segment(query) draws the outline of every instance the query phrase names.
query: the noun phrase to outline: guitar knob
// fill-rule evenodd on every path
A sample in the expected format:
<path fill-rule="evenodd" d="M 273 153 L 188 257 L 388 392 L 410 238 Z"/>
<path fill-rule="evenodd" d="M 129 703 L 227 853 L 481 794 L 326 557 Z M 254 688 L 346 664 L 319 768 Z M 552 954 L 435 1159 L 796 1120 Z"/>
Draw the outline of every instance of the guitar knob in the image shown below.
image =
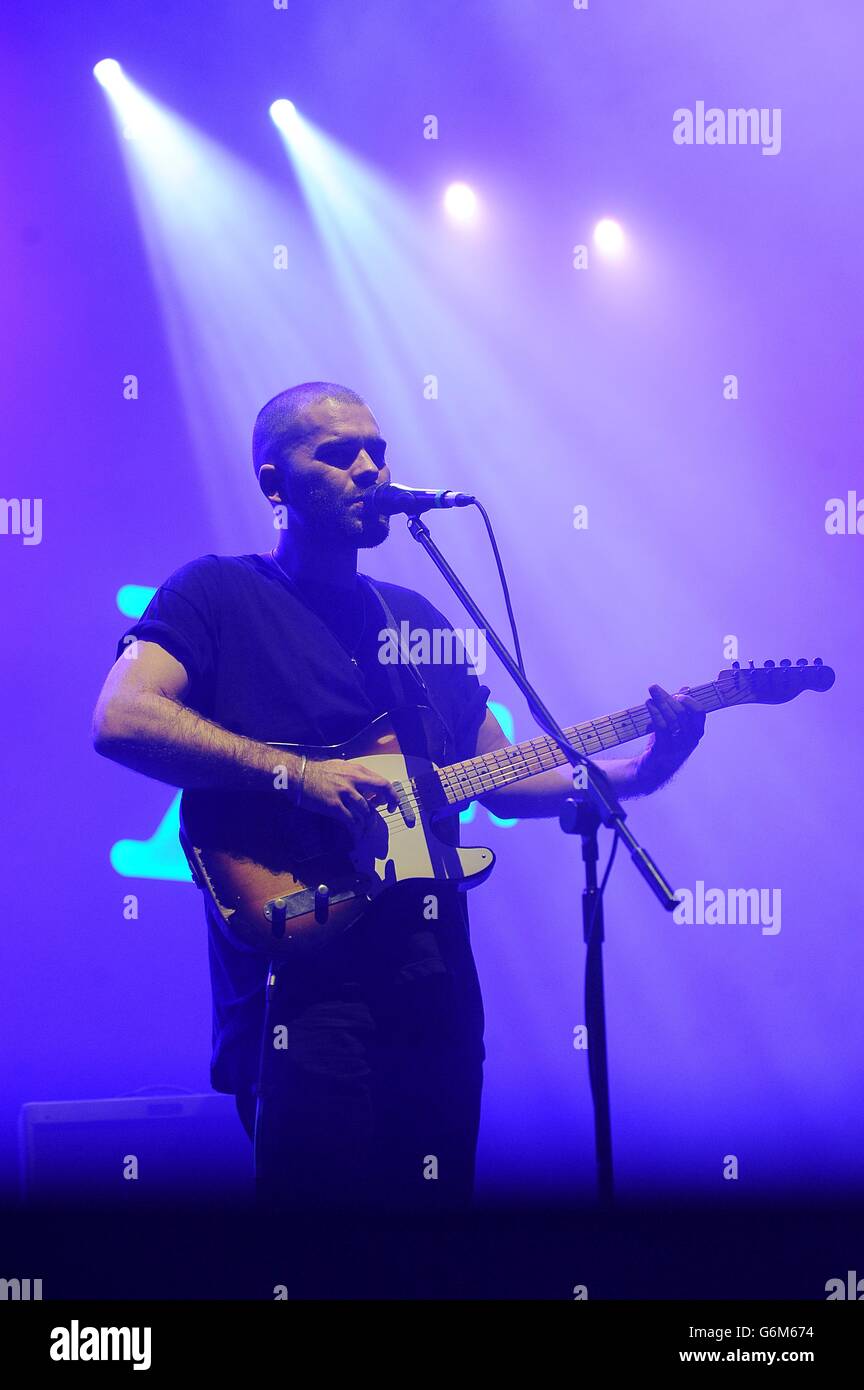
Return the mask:
<path fill-rule="evenodd" d="M 314 912 L 316 923 L 323 924 L 327 922 L 329 915 L 329 910 L 330 888 L 325 884 L 321 884 L 315 889 L 314 904 Z"/>
<path fill-rule="evenodd" d="M 820 657 L 816 657 L 813 664 L 818 667 L 821 667 L 823 664 L 823 659 Z"/>
<path fill-rule="evenodd" d="M 796 662 L 796 666 L 800 667 L 804 667 L 808 664 L 806 658 L 799 658 Z"/>
<path fill-rule="evenodd" d="M 271 934 L 277 940 L 284 939 L 286 928 L 287 904 L 287 898 L 274 899 L 271 905 L 270 919 L 271 925 Z"/>
<path fill-rule="evenodd" d="M 736 660 L 732 664 L 732 669 L 736 671 L 740 670 L 740 662 Z"/>
<path fill-rule="evenodd" d="M 768 670 L 772 670 L 775 666 L 775 662 L 769 659 L 764 662 L 764 669 Z"/>
<path fill-rule="evenodd" d="M 792 663 L 790 659 L 786 658 L 781 660 L 780 665 L 783 668 L 790 668 Z"/>

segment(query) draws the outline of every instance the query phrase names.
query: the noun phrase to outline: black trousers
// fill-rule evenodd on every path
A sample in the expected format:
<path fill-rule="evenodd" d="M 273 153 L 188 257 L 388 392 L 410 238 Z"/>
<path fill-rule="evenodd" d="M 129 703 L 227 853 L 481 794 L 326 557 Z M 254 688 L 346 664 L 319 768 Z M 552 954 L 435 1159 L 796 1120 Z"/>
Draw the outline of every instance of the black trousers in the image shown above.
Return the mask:
<path fill-rule="evenodd" d="M 278 973 L 264 1028 L 259 1097 L 252 1088 L 236 1098 L 241 1119 L 254 1142 L 256 1193 L 266 1206 L 304 1212 L 320 1208 L 427 1211 L 465 1210 L 472 1196 L 483 1070 L 482 1013 L 475 977 L 444 971 L 382 985 L 325 979 L 318 987 L 285 988 Z"/>

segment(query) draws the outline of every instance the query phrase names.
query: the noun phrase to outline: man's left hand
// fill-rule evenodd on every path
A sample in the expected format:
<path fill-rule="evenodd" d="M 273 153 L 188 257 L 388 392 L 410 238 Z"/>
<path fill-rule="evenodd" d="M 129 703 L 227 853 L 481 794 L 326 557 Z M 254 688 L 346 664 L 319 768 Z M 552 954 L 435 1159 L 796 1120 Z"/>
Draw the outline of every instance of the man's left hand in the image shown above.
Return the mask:
<path fill-rule="evenodd" d="M 657 684 L 649 686 L 650 698 L 645 702 L 652 724 L 652 733 L 646 748 L 636 761 L 636 789 L 644 794 L 656 790 L 672 777 L 694 750 L 704 733 L 705 715 L 689 694 L 689 687 L 684 687 L 672 696 Z"/>

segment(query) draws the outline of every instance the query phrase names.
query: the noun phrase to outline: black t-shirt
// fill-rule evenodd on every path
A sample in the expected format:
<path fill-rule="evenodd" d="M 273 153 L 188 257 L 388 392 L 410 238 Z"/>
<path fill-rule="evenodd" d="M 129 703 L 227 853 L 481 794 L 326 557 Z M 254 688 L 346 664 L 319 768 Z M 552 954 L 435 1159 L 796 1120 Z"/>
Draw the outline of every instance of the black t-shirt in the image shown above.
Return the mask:
<path fill-rule="evenodd" d="M 443 724 L 444 738 L 429 754 L 440 764 L 473 756 L 489 692 L 465 661 L 384 665 L 379 659 L 379 632 L 389 625 L 378 596 L 361 576 L 355 592 L 299 588 L 268 555 L 219 556 L 210 554 L 179 568 L 157 591 L 140 620 L 118 641 L 118 656 L 132 636 L 159 644 L 184 666 L 190 680 L 185 703 L 227 730 L 262 741 L 325 745 L 342 742 L 358 733 L 380 713 L 400 703 L 431 706 Z M 362 923 L 322 953 L 334 979 L 363 974 L 384 990 L 401 990 L 431 974 L 450 974 L 455 988 L 454 1033 L 476 1042 L 482 1034 L 482 1007 L 469 942 L 465 895 L 451 887 L 439 891 L 439 919 L 431 924 L 421 915 L 422 891 L 400 890 L 395 899 L 383 894 L 369 910 Z M 206 898 L 213 1009 L 212 1085 L 219 1091 L 237 1092 L 253 1084 L 257 1073 L 267 961 L 237 947 L 224 932 L 218 913 Z M 446 619 L 424 598 L 410 589 L 374 580 L 398 626 L 421 631 L 449 629 Z M 458 817 L 448 827 L 454 839 L 458 834 Z M 360 611 L 366 615 L 358 645 Z"/>

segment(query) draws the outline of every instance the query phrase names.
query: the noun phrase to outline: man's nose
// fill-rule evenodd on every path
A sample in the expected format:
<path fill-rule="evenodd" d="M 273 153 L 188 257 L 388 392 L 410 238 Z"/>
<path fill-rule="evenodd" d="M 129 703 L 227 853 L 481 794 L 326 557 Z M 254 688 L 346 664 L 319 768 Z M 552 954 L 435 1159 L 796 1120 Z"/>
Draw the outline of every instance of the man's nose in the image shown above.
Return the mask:
<path fill-rule="evenodd" d="M 365 450 L 361 450 L 355 461 L 353 477 L 356 484 L 371 477 L 373 482 L 390 482 L 389 468 L 386 462 L 379 467 Z"/>

